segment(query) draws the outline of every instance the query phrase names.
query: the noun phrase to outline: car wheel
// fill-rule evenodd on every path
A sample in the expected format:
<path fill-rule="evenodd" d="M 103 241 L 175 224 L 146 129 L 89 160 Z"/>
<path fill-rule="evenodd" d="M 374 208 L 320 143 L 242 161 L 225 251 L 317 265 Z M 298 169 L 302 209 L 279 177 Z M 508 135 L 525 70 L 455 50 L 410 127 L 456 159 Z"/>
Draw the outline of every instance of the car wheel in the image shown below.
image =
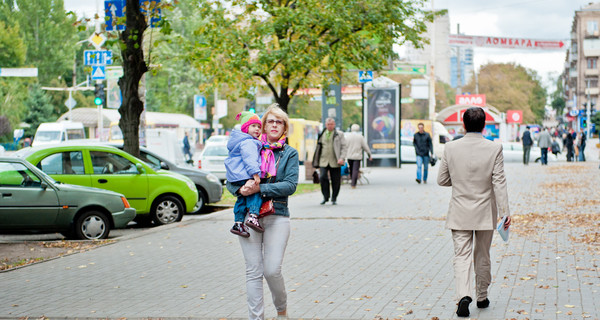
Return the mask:
<path fill-rule="evenodd" d="M 203 209 L 204 209 L 207 202 L 207 197 L 204 192 L 202 188 L 197 186 L 198 197 L 198 201 L 195 206 L 193 210 L 192 214 L 197 214 L 201 213 Z"/>
<path fill-rule="evenodd" d="M 165 195 L 158 198 L 153 204 L 151 212 L 152 216 L 152 220 L 155 225 L 163 225 L 173 223 L 181 220 L 184 213 L 183 206 L 180 201 L 176 197 L 169 195 Z"/>
<path fill-rule="evenodd" d="M 105 214 L 97 211 L 89 211 L 84 213 L 78 217 L 75 223 L 74 230 L 74 234 L 77 239 L 88 240 L 106 239 L 110 231 L 110 222 Z"/>

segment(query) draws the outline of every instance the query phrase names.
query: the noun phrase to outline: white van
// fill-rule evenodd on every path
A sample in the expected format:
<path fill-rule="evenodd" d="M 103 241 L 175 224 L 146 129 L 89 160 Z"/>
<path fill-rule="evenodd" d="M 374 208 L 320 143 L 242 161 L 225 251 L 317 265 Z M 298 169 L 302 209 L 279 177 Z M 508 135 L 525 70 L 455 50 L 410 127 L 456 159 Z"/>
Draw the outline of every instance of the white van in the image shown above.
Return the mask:
<path fill-rule="evenodd" d="M 188 165 L 183 152 L 182 140 L 180 141 L 177 137 L 176 130 L 158 128 L 156 129 L 146 129 L 146 148 L 151 151 L 178 165 L 183 166 Z"/>
<path fill-rule="evenodd" d="M 39 125 L 32 143 L 32 146 L 36 146 L 50 144 L 56 144 L 67 141 L 85 139 L 85 132 L 83 124 L 81 122 L 61 121 L 63 122 L 42 123 Z"/>

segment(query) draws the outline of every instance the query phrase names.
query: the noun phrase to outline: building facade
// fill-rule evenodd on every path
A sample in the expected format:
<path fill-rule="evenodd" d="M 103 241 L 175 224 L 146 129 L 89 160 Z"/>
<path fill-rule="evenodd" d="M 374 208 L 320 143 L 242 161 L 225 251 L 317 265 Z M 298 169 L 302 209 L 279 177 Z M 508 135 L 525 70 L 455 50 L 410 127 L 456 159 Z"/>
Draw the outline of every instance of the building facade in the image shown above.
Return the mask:
<path fill-rule="evenodd" d="M 598 80 L 600 73 L 598 66 L 598 60 L 600 56 L 600 3 L 592 3 L 575 12 L 571 33 L 571 44 L 567 52 L 565 64 L 565 69 L 562 75 L 564 91 L 566 103 L 566 120 L 574 127 L 579 129 L 586 116 L 585 112 L 587 102 L 591 103 L 591 109 L 595 109 L 600 91 Z"/>

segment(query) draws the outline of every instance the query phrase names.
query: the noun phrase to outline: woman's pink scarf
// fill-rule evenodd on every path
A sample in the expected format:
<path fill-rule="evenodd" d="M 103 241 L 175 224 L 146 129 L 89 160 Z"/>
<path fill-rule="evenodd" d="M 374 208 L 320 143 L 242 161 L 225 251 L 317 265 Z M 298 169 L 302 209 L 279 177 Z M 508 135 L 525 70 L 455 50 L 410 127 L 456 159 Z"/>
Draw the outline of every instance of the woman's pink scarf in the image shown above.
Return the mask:
<path fill-rule="evenodd" d="M 286 138 L 284 134 L 277 142 L 273 143 L 269 143 L 267 140 L 267 136 L 268 135 L 264 134 L 260 137 L 263 144 L 263 147 L 261 151 L 261 178 L 269 178 L 273 176 L 276 176 L 277 172 L 276 164 L 274 156 L 273 150 L 283 148 Z"/>

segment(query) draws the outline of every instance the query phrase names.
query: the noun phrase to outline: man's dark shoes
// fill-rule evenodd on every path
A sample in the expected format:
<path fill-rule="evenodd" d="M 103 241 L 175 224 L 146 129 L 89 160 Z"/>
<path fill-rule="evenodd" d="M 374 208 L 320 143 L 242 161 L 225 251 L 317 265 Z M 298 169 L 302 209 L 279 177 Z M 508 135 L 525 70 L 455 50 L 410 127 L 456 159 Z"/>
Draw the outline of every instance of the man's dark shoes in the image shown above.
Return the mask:
<path fill-rule="evenodd" d="M 421 180 L 420 179 L 416 179 L 416 182 L 420 184 L 421 182 Z"/>
<path fill-rule="evenodd" d="M 477 301 L 477 303 L 476 303 L 478 308 L 487 308 L 489 306 L 490 302 L 488 298 L 484 299 L 486 300 L 481 301 Z"/>
<path fill-rule="evenodd" d="M 456 312 L 457 316 L 462 317 L 468 317 L 470 314 L 469 309 L 469 305 L 472 301 L 472 300 L 469 296 L 465 296 L 459 301 L 457 310 Z"/>
<path fill-rule="evenodd" d="M 329 200 L 324 199 L 324 200 L 319 203 L 322 205 L 323 205 Z"/>
<path fill-rule="evenodd" d="M 336 203 L 337 205 L 336 200 L 332 200 L 332 205 L 336 205 Z"/>
<path fill-rule="evenodd" d="M 241 223 L 235 223 L 233 227 L 230 230 L 230 232 L 239 236 L 243 237 L 248 238 L 250 235 L 243 224 Z"/>

